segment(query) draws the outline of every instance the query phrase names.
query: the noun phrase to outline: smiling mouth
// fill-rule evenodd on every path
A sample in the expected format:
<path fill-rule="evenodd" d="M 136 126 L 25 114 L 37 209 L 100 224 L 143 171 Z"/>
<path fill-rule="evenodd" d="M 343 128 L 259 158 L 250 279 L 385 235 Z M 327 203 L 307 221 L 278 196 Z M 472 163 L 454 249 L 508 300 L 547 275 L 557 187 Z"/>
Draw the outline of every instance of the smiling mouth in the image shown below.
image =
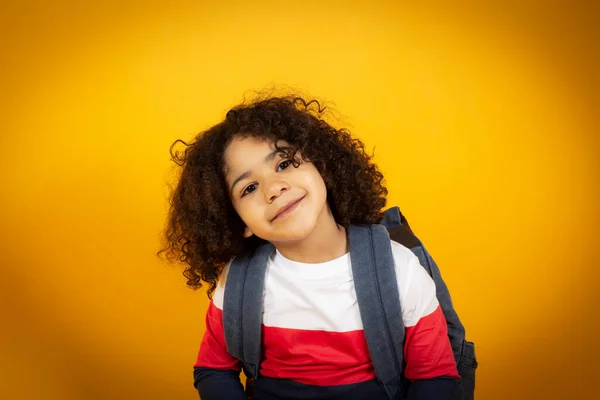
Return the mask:
<path fill-rule="evenodd" d="M 272 221 L 274 221 L 278 219 L 283 218 L 290 214 L 296 209 L 299 204 L 304 198 L 305 197 L 303 197 L 292 203 L 274 217 Z"/>

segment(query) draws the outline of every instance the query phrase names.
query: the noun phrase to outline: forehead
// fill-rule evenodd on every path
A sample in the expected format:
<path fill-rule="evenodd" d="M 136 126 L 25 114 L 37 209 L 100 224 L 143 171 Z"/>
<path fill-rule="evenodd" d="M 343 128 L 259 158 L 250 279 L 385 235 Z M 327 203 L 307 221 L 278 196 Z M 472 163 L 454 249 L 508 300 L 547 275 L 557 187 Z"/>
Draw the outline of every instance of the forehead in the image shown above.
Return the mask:
<path fill-rule="evenodd" d="M 224 171 L 226 175 L 242 172 L 249 170 L 254 166 L 265 161 L 265 157 L 277 149 L 273 140 L 264 138 L 248 137 L 235 137 L 226 148 L 223 155 L 224 165 Z M 278 147 L 284 147 L 290 144 L 280 139 L 277 143 Z"/>
<path fill-rule="evenodd" d="M 274 145 L 272 141 L 267 139 L 251 137 L 234 137 L 226 148 L 224 154 L 225 161 L 229 163 L 233 161 L 236 161 L 245 154 L 251 154 L 263 152 L 268 152 L 274 150 Z"/>

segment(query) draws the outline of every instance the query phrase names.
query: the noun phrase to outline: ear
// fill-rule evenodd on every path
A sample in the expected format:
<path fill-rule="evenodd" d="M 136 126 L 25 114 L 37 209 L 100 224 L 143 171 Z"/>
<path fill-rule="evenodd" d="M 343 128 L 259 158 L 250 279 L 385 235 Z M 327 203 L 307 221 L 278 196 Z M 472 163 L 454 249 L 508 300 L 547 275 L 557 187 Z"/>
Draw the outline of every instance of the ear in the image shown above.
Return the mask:
<path fill-rule="evenodd" d="M 253 234 L 253 232 L 247 227 L 246 226 L 244 232 L 243 236 L 246 238 L 248 238 L 252 236 Z"/>

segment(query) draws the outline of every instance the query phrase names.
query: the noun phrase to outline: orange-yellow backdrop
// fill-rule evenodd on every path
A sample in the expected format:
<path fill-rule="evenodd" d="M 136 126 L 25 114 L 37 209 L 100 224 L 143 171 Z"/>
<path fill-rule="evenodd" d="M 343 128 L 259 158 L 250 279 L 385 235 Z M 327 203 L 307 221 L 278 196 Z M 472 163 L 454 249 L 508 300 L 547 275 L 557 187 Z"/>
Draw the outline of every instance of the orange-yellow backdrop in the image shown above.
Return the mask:
<path fill-rule="evenodd" d="M 177 138 L 187 139 L 220 120 L 249 91 L 283 83 L 332 103 L 343 116 L 339 121 L 373 148 L 390 187 L 389 203 L 401 206 L 442 267 L 457 308 L 478 351 L 477 399 L 597 399 L 599 322 L 595 316 L 598 282 L 598 159 L 599 147 L 597 29 L 598 7 L 583 3 L 511 2 L 443 2 L 424 4 L 373 0 L 365 2 L 187 1 L 71 2 L 3 1 L 0 19 L 2 137 L 0 329 L 0 397 L 7 399 L 195 399 L 190 370 L 204 329 L 205 293 L 186 289 L 179 267 L 162 264 L 155 256 L 166 209 L 169 145 Z"/>

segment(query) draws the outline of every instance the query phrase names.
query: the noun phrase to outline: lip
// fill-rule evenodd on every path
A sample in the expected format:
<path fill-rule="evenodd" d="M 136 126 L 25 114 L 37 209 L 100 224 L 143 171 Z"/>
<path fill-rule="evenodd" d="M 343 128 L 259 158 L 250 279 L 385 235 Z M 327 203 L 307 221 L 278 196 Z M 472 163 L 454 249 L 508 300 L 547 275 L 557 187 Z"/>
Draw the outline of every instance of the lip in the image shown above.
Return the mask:
<path fill-rule="evenodd" d="M 288 213 L 288 211 L 290 212 L 303 200 L 305 196 L 301 197 L 301 198 L 293 200 L 289 202 L 278 210 L 275 216 L 272 220 L 273 221 L 281 217 L 285 217 Z"/>

